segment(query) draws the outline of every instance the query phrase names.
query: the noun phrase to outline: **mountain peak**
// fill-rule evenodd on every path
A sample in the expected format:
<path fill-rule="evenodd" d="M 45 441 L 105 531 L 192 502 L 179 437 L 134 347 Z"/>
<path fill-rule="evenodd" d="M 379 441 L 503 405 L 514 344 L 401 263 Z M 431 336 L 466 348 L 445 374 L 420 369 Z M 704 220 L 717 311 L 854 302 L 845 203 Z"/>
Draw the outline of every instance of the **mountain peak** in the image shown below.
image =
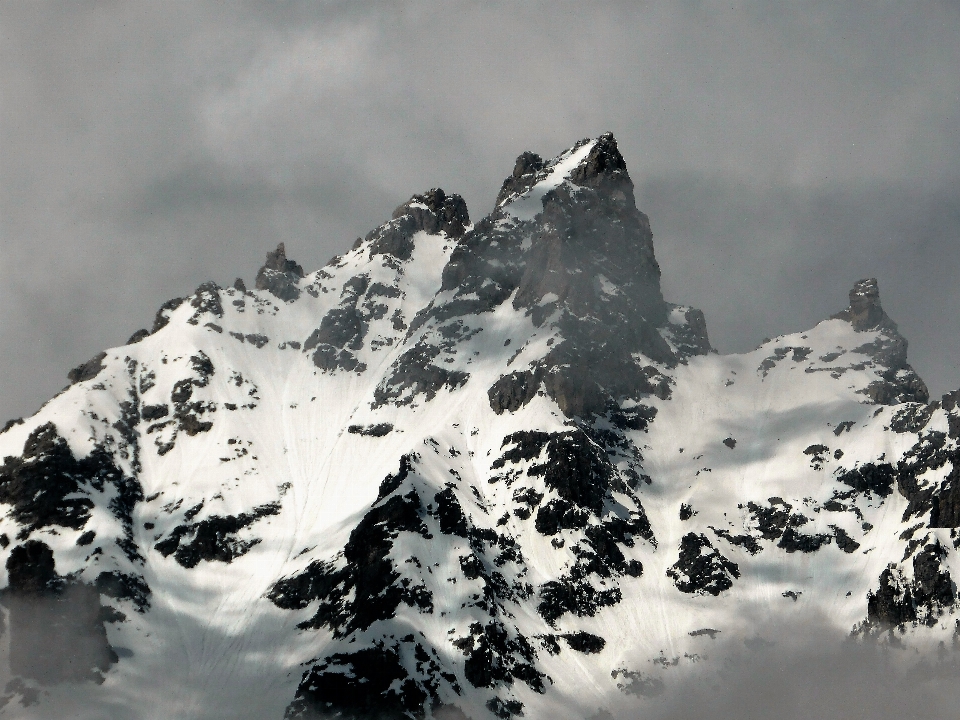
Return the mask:
<path fill-rule="evenodd" d="M 274 252 L 267 252 L 266 261 L 262 268 L 284 273 L 291 273 L 301 278 L 305 275 L 302 267 L 294 261 L 287 258 L 285 248 L 285 244 L 281 241 Z"/>
<path fill-rule="evenodd" d="M 879 285 L 876 278 L 868 278 L 857 281 L 849 293 L 849 307 L 832 317 L 850 321 L 855 329 L 860 332 L 885 326 L 889 326 L 892 330 L 896 331 L 896 325 L 883 310 L 880 302 Z"/>
<path fill-rule="evenodd" d="M 101 353 L 71 373 L 72 384 L 32 416 L 0 429 L 0 598 L 7 631 L 0 646 L 4 717 L 212 717 L 493 720 L 559 715 L 584 718 L 647 716 L 693 681 L 706 688 L 725 678 L 722 658 L 757 643 L 772 658 L 788 655 L 797 610 L 825 618 L 839 643 L 889 637 L 915 678 L 948 656 L 960 607 L 952 574 L 960 565 L 960 393 L 931 404 L 923 382 L 906 362 L 907 344 L 881 306 L 875 278 L 856 283 L 847 309 L 809 330 L 779 336 L 748 353 L 712 353 L 703 312 L 664 300 L 649 220 L 636 206 L 624 159 L 610 133 L 576 143 L 552 159 L 521 153 L 491 213 L 471 224 L 463 198 L 436 188 L 414 195 L 349 252 L 306 277 L 281 244 L 267 255 L 254 289 L 207 284 L 160 307 L 149 339 Z"/>
<path fill-rule="evenodd" d="M 856 350 L 867 354 L 881 367 L 885 369 L 880 378 L 871 384 L 865 391 L 872 401 L 881 404 L 894 404 L 906 402 L 916 402 L 925 403 L 929 401 L 929 393 L 925 384 L 907 361 L 908 340 L 901 335 L 895 322 L 884 311 L 880 303 L 879 284 L 876 278 L 866 278 L 856 282 L 849 293 L 849 307 L 831 316 L 831 320 L 842 320 L 850 323 L 857 333 L 875 333 L 874 341 L 859 346 Z"/>
<path fill-rule="evenodd" d="M 512 175 L 505 179 L 498 194 L 495 205 L 499 207 L 509 196 L 522 194 L 534 184 L 536 176 L 544 167 L 544 160 L 537 154 L 529 151 L 525 151 L 517 157 Z"/>
<path fill-rule="evenodd" d="M 570 181 L 582 187 L 590 187 L 617 194 L 622 194 L 623 199 L 628 199 L 633 203 L 633 184 L 629 176 L 624 158 L 619 151 L 616 140 L 611 132 L 607 132 L 592 142 L 591 148 L 587 156 L 570 174 Z"/>
<path fill-rule="evenodd" d="M 462 236 L 470 222 L 466 203 L 460 195 L 454 194 L 447 195 L 441 188 L 433 188 L 424 193 L 412 195 L 411 199 L 394 210 L 392 216 L 393 220 L 406 216 L 414 217 L 415 230 L 423 230 L 431 234 L 445 232 L 448 236 L 456 238 Z"/>
<path fill-rule="evenodd" d="M 304 277 L 304 272 L 301 266 L 293 260 L 286 259 L 285 243 L 280 242 L 275 250 L 267 253 L 265 264 L 261 267 L 256 277 L 255 285 L 257 289 L 266 290 L 281 300 L 288 301 L 297 299 L 301 293 L 297 285 L 298 281 Z"/>
<path fill-rule="evenodd" d="M 510 206 L 510 213 L 523 219 L 531 219 L 531 213 L 537 214 L 540 209 L 538 203 L 552 190 L 567 182 L 579 187 L 596 189 L 615 201 L 634 206 L 633 184 L 627 171 L 626 163 L 618 148 L 616 140 L 612 133 L 608 132 L 595 139 L 587 138 L 581 140 L 549 162 L 544 162 L 540 155 L 527 151 L 518 156 L 513 172 L 504 182 L 498 195 L 496 203 L 497 208 Z"/>

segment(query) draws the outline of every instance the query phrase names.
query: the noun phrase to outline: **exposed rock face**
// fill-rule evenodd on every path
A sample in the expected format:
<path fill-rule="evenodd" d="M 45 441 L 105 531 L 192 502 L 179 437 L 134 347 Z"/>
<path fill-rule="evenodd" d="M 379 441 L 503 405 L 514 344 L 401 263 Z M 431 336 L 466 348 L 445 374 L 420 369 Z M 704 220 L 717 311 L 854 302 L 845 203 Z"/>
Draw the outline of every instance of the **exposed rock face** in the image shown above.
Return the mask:
<path fill-rule="evenodd" d="M 937 541 L 925 544 L 920 550 L 921 543 L 912 543 L 908 548 L 908 555 L 914 555 L 906 573 L 899 564 L 892 563 L 881 573 L 876 591 L 868 593 L 868 619 L 865 631 L 888 630 L 916 622 L 929 626 L 935 626 L 942 615 L 953 607 L 957 599 L 955 587 L 948 569 L 943 566 L 948 552 Z M 912 569 L 913 580 L 907 574 Z"/>
<path fill-rule="evenodd" d="M 506 411 L 515 412 L 528 403 L 536 394 L 542 380 L 538 373 L 528 372 L 515 372 L 503 376 L 487 391 L 491 407 L 498 415 Z"/>
<path fill-rule="evenodd" d="M 198 522 L 177 526 L 168 537 L 154 546 L 164 557 L 172 555 L 179 564 L 186 568 L 196 567 L 201 561 L 229 563 L 245 554 L 261 540 L 257 537 L 242 539 L 236 534 L 251 525 L 261 518 L 276 514 L 279 508 L 275 503 L 254 508 L 252 512 L 231 516 L 210 516 Z"/>
<path fill-rule="evenodd" d="M 305 276 L 302 267 L 294 261 L 287 259 L 284 243 L 280 243 L 274 251 L 267 253 L 266 262 L 259 270 L 255 280 L 255 287 L 260 290 L 266 290 L 281 300 L 288 301 L 296 300 L 301 293 L 297 282 Z"/>
<path fill-rule="evenodd" d="M 682 538 L 679 558 L 667 573 L 674 581 L 678 589 L 684 593 L 717 595 L 731 588 L 734 580 L 740 577 L 738 565 L 730 561 L 719 553 L 705 536 L 692 533 L 688 533 Z"/>
<path fill-rule="evenodd" d="M 570 179 L 574 184 L 599 190 L 610 196 L 612 200 L 634 206 L 633 185 L 627 172 L 626 164 L 618 149 L 614 136 L 608 132 L 600 137 L 593 145 L 586 159 L 571 172 Z"/>
<path fill-rule="evenodd" d="M 648 375 L 632 361 L 635 352 L 669 365 L 679 360 L 658 331 L 666 322 L 669 310 L 660 292 L 660 271 L 653 252 L 652 235 L 647 217 L 636 209 L 630 178 L 612 135 L 602 136 L 570 176 L 570 185 L 562 185 L 543 196 L 542 229 L 534 234 L 513 302 L 515 308 L 527 310 L 535 319 L 553 316 L 561 339 L 541 365 L 547 391 L 569 417 L 601 414 L 621 397 L 655 391 Z M 710 348 L 704 333 L 700 346 Z"/>
<path fill-rule="evenodd" d="M 455 194 L 447 195 L 442 189 L 434 188 L 422 194 L 412 196 L 410 200 L 394 210 L 391 221 L 368 234 L 364 242 L 368 244 L 370 256 L 383 255 L 401 262 L 409 260 L 413 251 L 413 234 L 422 231 L 432 235 L 443 232 L 452 238 L 461 238 L 470 222 L 467 207 L 461 196 Z"/>
<path fill-rule="evenodd" d="M 456 194 L 448 195 L 440 188 L 434 188 L 422 194 L 412 196 L 410 200 L 397 208 L 392 215 L 392 219 L 408 216 L 412 218 L 416 229 L 432 234 L 443 232 L 453 238 L 460 238 L 470 222 L 466 204 L 462 197 Z"/>
<path fill-rule="evenodd" d="M 366 366 L 357 360 L 354 352 L 363 347 L 371 314 L 369 310 L 369 302 L 366 306 L 360 305 L 370 284 L 368 276 L 360 275 L 350 280 L 344 285 L 339 306 L 330 310 L 323 318 L 320 326 L 306 340 L 303 345 L 303 352 L 313 351 L 313 361 L 316 366 L 327 371 L 343 370 L 352 371 L 357 370 L 362 371 Z"/>
<path fill-rule="evenodd" d="M 907 341 L 899 332 L 896 324 L 883 310 L 880 303 L 878 280 L 871 278 L 858 281 L 849 293 L 850 306 L 831 318 L 849 321 L 857 332 L 879 330 L 880 336 L 872 343 L 863 345 L 855 350 L 871 355 L 876 363 L 887 369 L 881 378 L 863 392 L 874 402 L 880 404 L 894 404 L 906 402 L 929 402 L 929 393 L 924 383 L 907 362 Z"/>
<path fill-rule="evenodd" d="M 570 175 L 571 186 L 562 185 L 544 196 L 542 230 L 535 234 L 514 302 L 514 307 L 531 308 L 551 293 L 577 315 L 600 308 L 612 293 L 596 281 L 596 276 L 578 272 L 584 267 L 597 268 L 627 298 L 633 309 L 650 322 L 658 323 L 665 320 L 666 309 L 659 286 L 660 270 L 654 256 L 649 220 L 635 207 L 632 184 L 614 138 L 609 134 L 601 137 L 593 146 L 588 156 Z"/>
<path fill-rule="evenodd" d="M 544 162 L 540 155 L 526 151 L 517 158 L 513 172 L 503 183 L 496 200 L 496 206 L 502 205 L 504 201 L 512 196 L 520 195 L 531 188 L 535 182 L 537 175 L 544 167 Z"/>
<path fill-rule="evenodd" d="M 850 303 L 848 309 L 839 313 L 833 317 L 850 321 L 858 332 L 876 328 L 883 324 L 893 323 L 881 308 L 878 281 L 874 277 L 858 281 L 850 291 L 849 295 Z"/>
<path fill-rule="evenodd" d="M 512 295 L 514 308 L 526 312 L 536 326 L 556 332 L 556 342 L 546 356 L 491 389 L 491 406 L 507 409 L 523 406 L 540 383 L 568 417 L 593 416 L 616 410 L 621 397 L 670 392 L 653 368 L 640 367 L 633 358 L 637 353 L 668 366 L 711 350 L 701 312 L 688 309 L 676 331 L 666 329 L 673 306 L 664 302 L 648 218 L 636 208 L 632 184 L 614 138 L 609 133 L 594 141 L 584 140 L 558 159 L 547 164 L 531 152 L 519 156 L 513 175 L 504 182 L 495 212 L 464 235 L 444 270 L 442 290 L 448 293 L 414 321 L 413 330 L 428 322 L 492 311 Z M 551 179 L 561 165 L 582 150 L 582 157 L 562 183 Z M 555 183 L 542 196 L 541 208 L 535 207 L 538 183 Z M 671 347 L 663 335 L 684 339 Z M 535 214 L 534 223 L 527 219 L 527 212 Z M 529 383 L 523 373 L 534 373 Z"/>
<path fill-rule="evenodd" d="M 68 374 L 68 379 L 73 383 L 81 382 L 95 378 L 104 367 L 102 361 L 106 356 L 106 352 L 101 352 L 85 363 L 71 370 Z"/>
<path fill-rule="evenodd" d="M 171 314 L 184 302 L 184 298 L 174 298 L 161 305 L 156 314 L 150 334 L 153 334 L 164 328 L 169 322 Z"/>
<path fill-rule="evenodd" d="M 899 655 L 915 676 L 960 660 L 956 572 L 960 542 L 960 390 L 933 404 L 907 362 L 907 344 L 881 307 L 875 280 L 856 284 L 847 310 L 813 328 L 768 340 L 752 352 L 723 356 L 711 350 L 703 312 L 664 300 L 649 221 L 638 209 L 624 160 L 610 134 L 577 143 L 553 159 L 522 153 L 489 215 L 472 224 L 461 197 L 436 189 L 414 196 L 350 250 L 309 276 L 278 247 L 258 274 L 256 288 L 208 284 L 159 308 L 151 338 L 100 354 L 70 375 L 76 381 L 31 418 L 7 424 L 0 434 L 0 557 L 6 566 L 1 654 L 9 647 L 13 679 L 0 697 L 0 711 L 42 717 L 72 691 L 97 706 L 82 708 L 90 716 L 215 716 L 374 720 L 502 720 L 558 714 L 578 718 L 647 716 L 653 698 L 676 691 L 680 677 L 715 685 L 728 649 L 780 653 L 791 618 L 809 610 L 837 623 L 837 638 L 910 647 Z M 750 621 L 754 610 L 775 620 L 761 637 Z M 74 683 L 39 688 L 46 678 Z"/>
<path fill-rule="evenodd" d="M 77 461 L 51 422 L 35 430 L 29 437 L 20 457 L 7 457 L 0 469 L 0 501 L 10 506 L 10 511 L 22 526 L 22 536 L 27 537 L 31 531 L 53 526 L 81 529 L 86 524 L 95 503 L 89 496 L 91 487 L 103 487 L 104 482 L 116 481 L 120 473 L 104 453 Z"/>

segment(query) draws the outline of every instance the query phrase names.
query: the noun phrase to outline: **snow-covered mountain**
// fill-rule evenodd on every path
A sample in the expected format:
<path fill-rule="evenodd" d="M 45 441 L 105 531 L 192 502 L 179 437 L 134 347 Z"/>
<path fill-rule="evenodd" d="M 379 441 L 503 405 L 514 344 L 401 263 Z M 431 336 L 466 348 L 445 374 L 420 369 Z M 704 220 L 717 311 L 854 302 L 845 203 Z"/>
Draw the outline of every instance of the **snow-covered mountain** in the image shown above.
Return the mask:
<path fill-rule="evenodd" d="M 29 718 L 589 718 L 658 702 L 680 678 L 716 679 L 721 638 L 768 644 L 796 617 L 817 615 L 842 639 L 910 646 L 922 658 L 952 650 L 960 633 L 955 577 L 960 577 L 960 391 L 933 402 L 906 358 L 907 343 L 881 307 L 876 280 L 863 280 L 850 291 L 848 308 L 806 332 L 777 337 L 749 353 L 723 356 L 710 349 L 703 312 L 664 301 L 648 218 L 636 208 L 631 180 L 612 135 L 579 142 L 549 162 L 530 152 L 520 156 L 491 213 L 473 224 L 462 198 L 435 189 L 414 197 L 344 255 L 306 276 L 280 245 L 257 275 L 255 289 L 206 285 L 161 307 L 153 326 L 69 373 L 72 384 L 30 418 L 9 423 L 0 436 L 0 530 L 5 716 Z"/>

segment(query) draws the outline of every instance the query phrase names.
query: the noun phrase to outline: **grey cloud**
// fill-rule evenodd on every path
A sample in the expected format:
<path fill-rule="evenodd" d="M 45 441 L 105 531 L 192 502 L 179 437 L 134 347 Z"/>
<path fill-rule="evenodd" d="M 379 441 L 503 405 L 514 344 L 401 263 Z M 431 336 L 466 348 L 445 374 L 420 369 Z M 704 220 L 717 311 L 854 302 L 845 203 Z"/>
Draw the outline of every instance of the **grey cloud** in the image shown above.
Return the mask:
<path fill-rule="evenodd" d="M 922 185 L 900 181 L 813 188 L 748 188 L 724 178 L 692 175 L 650 179 L 638 188 L 638 200 L 651 217 L 667 297 L 705 308 L 712 341 L 726 352 L 751 350 L 766 337 L 806 329 L 846 306 L 848 289 L 861 277 L 879 277 L 883 305 L 910 341 L 910 360 L 937 395 L 957 384 L 960 347 L 960 292 L 955 281 L 960 272 L 960 182 L 941 182 Z"/>
<path fill-rule="evenodd" d="M 642 717 L 654 720 L 680 720 L 693 717 L 709 717 L 715 720 L 804 720 L 811 717 L 826 720 L 901 720 L 906 718 L 953 719 L 960 696 L 954 682 L 960 668 L 955 649 L 944 647 L 923 661 L 904 648 L 842 640 L 819 623 L 788 623 L 789 629 L 806 641 L 790 643 L 768 639 L 760 627 L 757 634 L 744 640 L 719 643 L 701 663 L 719 662 L 720 672 L 710 680 L 679 681 L 668 695 L 643 702 L 633 712 L 626 710 L 620 718 Z"/>
<path fill-rule="evenodd" d="M 527 148 L 550 156 L 582 137 L 614 131 L 651 220 L 669 298 L 705 309 L 713 341 L 724 350 L 745 348 L 762 337 L 808 326 L 842 306 L 850 284 L 860 276 L 878 275 L 885 306 L 911 342 L 911 356 L 936 393 L 960 385 L 957 369 L 957 182 L 960 148 L 959 6 L 947 2 L 916 7 L 858 2 L 816 2 L 789 8 L 762 2 L 606 3 L 601 11 L 578 3 L 236 3 L 5 5 L 0 9 L 2 106 L 0 110 L 0 366 L 0 416 L 28 414 L 62 385 L 65 371 L 149 322 L 159 303 L 208 281 L 253 275 L 266 250 L 281 240 L 305 268 L 316 268 L 373 227 L 412 194 L 436 186 L 465 195 L 473 218 L 486 214 L 516 155 Z"/>

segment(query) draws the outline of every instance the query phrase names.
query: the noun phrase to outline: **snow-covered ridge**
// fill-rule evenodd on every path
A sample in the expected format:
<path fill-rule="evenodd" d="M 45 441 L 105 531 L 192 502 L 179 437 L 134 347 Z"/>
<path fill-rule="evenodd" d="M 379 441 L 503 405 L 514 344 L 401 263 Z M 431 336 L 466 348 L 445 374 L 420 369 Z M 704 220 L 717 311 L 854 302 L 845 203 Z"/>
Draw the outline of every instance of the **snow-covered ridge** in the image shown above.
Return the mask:
<path fill-rule="evenodd" d="M 71 372 L 72 386 L 0 435 L 0 600 L 9 632 L 0 637 L 3 707 L 9 717 L 346 717 L 594 717 L 600 712 L 652 712 L 685 677 L 718 680 L 717 635 L 773 644 L 794 617 L 820 614 L 837 637 L 908 643 L 921 657 L 955 632 L 960 513 L 958 393 L 933 402 L 906 358 L 906 341 L 882 309 L 876 280 L 857 284 L 847 309 L 807 331 L 777 338 L 746 354 L 721 356 L 710 349 L 703 312 L 663 301 L 648 220 L 636 207 L 624 162 L 610 134 L 578 143 L 549 162 L 524 152 L 491 214 L 472 223 L 461 197 L 436 189 L 414 196 L 347 253 L 312 274 L 287 258 L 284 245 L 269 253 L 252 289 L 207 285 L 160 308 L 155 325 Z"/>
<path fill-rule="evenodd" d="M 569 179 L 571 172 L 583 163 L 595 145 L 593 140 L 574 147 L 559 156 L 544 167 L 537 175 L 532 187 L 518 195 L 507 198 L 500 203 L 505 212 L 519 220 L 528 221 L 532 220 L 543 211 L 543 198 L 546 193 L 556 188 L 563 182 Z"/>

